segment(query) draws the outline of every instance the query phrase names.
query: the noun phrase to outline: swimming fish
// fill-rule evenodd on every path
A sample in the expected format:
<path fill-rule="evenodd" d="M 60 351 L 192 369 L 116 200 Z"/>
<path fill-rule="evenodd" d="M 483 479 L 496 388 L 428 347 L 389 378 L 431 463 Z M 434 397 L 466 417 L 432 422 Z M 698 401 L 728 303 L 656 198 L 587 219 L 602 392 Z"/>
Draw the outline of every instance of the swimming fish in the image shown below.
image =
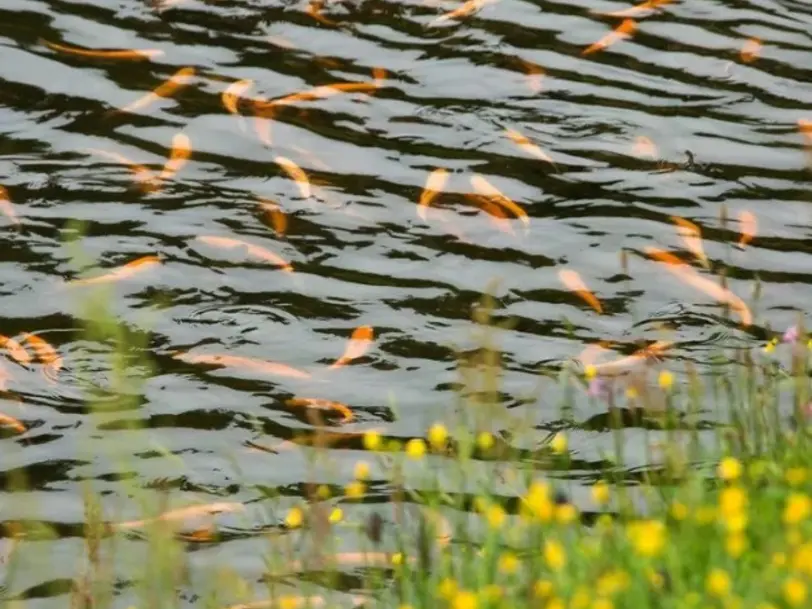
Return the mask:
<path fill-rule="evenodd" d="M 339 402 L 316 398 L 291 398 L 286 401 L 287 406 L 298 407 L 311 408 L 324 411 L 332 411 L 337 413 L 342 417 L 341 422 L 348 423 L 352 421 L 354 417 L 352 410 L 345 404 Z"/>
<path fill-rule="evenodd" d="M 109 272 L 99 276 L 72 280 L 66 283 L 70 286 L 82 286 L 108 283 L 129 278 L 137 274 L 161 264 L 160 257 L 153 255 L 147 255 L 130 262 Z"/>
<path fill-rule="evenodd" d="M 233 502 L 217 502 L 201 505 L 191 506 L 173 510 L 164 513 L 154 518 L 143 519 L 111 524 L 111 529 L 116 530 L 139 528 L 151 523 L 158 521 L 171 521 L 184 520 L 197 517 L 206 516 L 211 516 L 222 513 L 244 511 L 244 504 Z"/>
<path fill-rule="evenodd" d="M 656 341 L 631 355 L 610 362 L 606 362 L 598 364 L 591 364 L 586 366 L 588 375 L 611 376 L 615 376 L 627 373 L 638 365 L 658 358 L 674 344 L 670 341 Z"/>
<path fill-rule="evenodd" d="M 598 299 L 588 288 L 580 276 L 576 271 L 564 269 L 559 271 L 558 275 L 563 284 L 577 295 L 594 309 L 597 313 L 602 314 L 603 310 L 601 303 Z"/>
<path fill-rule="evenodd" d="M 86 49 L 53 43 L 41 38 L 38 42 L 54 50 L 61 52 L 83 57 L 111 60 L 131 60 L 138 61 L 154 59 L 163 56 L 164 52 L 160 50 L 98 50 Z"/>
<path fill-rule="evenodd" d="M 620 25 L 611 32 L 599 40 L 582 51 L 582 55 L 586 55 L 603 50 L 616 43 L 632 36 L 637 29 L 637 25 L 635 21 L 631 19 L 625 19 Z"/>
<path fill-rule="evenodd" d="M 321 23 L 330 26 L 338 26 L 337 22 L 331 20 L 323 15 L 322 11 L 324 7 L 324 0 L 310 0 L 305 12 L 310 16 Z"/>
<path fill-rule="evenodd" d="M 757 231 L 757 218 L 752 212 L 745 210 L 739 214 L 739 219 L 741 228 L 740 231 L 741 235 L 738 244 L 739 248 L 744 248 L 747 244 L 751 242 L 755 236 Z"/>
<path fill-rule="evenodd" d="M 286 235 L 288 224 L 288 216 L 283 212 L 278 204 L 272 201 L 265 199 L 259 199 L 258 205 L 270 222 L 278 236 L 282 237 Z"/>
<path fill-rule="evenodd" d="M 291 264 L 276 254 L 265 248 L 237 239 L 226 237 L 204 235 L 196 237 L 198 240 L 211 246 L 227 249 L 240 248 L 245 248 L 249 254 L 279 267 L 282 271 L 290 273 L 294 271 Z"/>
<path fill-rule="evenodd" d="M 22 336 L 24 343 L 32 349 L 36 357 L 43 365 L 42 373 L 45 378 L 52 382 L 56 382 L 59 373 L 63 365 L 63 360 L 56 349 L 44 339 L 38 336 L 28 333 L 23 333 Z"/>
<path fill-rule="evenodd" d="M 509 221 L 510 217 L 504 209 L 496 204 L 488 198 L 474 193 L 465 193 L 465 198 L 473 203 L 487 215 L 491 223 L 500 231 L 515 236 L 515 232 Z"/>
<path fill-rule="evenodd" d="M 442 191 L 448 180 L 449 176 L 448 170 L 441 168 L 437 168 L 430 173 L 428 177 L 424 188 L 420 196 L 417 208 L 417 214 L 423 221 L 427 221 L 427 209 Z"/>
<path fill-rule="evenodd" d="M 310 374 L 306 372 L 281 363 L 266 361 L 248 357 L 219 354 L 200 354 L 194 355 L 187 352 L 174 353 L 173 358 L 192 364 L 197 364 L 238 367 L 265 374 L 303 379 L 311 378 Z"/>
<path fill-rule="evenodd" d="M 275 156 L 274 160 L 295 182 L 303 198 L 308 199 L 312 194 L 312 190 L 311 185 L 306 173 L 301 168 L 288 158 L 280 156 Z"/>
<path fill-rule="evenodd" d="M 712 281 L 700 275 L 693 269 L 672 254 L 652 247 L 646 247 L 645 252 L 651 257 L 660 262 L 664 263 L 666 269 L 687 284 L 705 293 L 720 302 L 727 304 L 739 313 L 743 326 L 750 326 L 753 322 L 752 314 L 743 300 L 728 289 L 723 288 Z"/>
<path fill-rule="evenodd" d="M 657 147 L 651 139 L 646 136 L 637 136 L 632 147 L 632 152 L 635 156 L 642 157 L 646 157 L 654 159 L 658 157 L 659 153 Z"/>
<path fill-rule="evenodd" d="M 141 109 L 158 100 L 170 96 L 180 89 L 191 84 L 196 73 L 195 69 L 191 67 L 186 67 L 179 70 L 166 81 L 151 92 L 127 106 L 117 111 L 121 113 L 127 112 L 131 113 Z"/>
<path fill-rule="evenodd" d="M 21 364 L 27 364 L 32 361 L 32 357 L 28 352 L 19 342 L 7 336 L 0 335 L 0 348 L 6 349 L 11 357 L 17 362 Z"/>
<path fill-rule="evenodd" d="M 531 142 L 527 137 L 517 131 L 510 129 L 506 129 L 505 132 L 509 139 L 513 142 L 520 148 L 532 156 L 549 163 L 555 168 L 557 168 L 552 158 L 539 147 Z"/>
<path fill-rule="evenodd" d="M 86 151 L 103 156 L 127 166 L 133 174 L 133 178 L 139 185 L 140 190 L 146 194 L 156 191 L 160 189 L 160 183 L 156 175 L 149 169 L 143 165 L 135 163 L 126 157 L 117 153 L 107 151 L 99 149 L 91 148 Z"/>
<path fill-rule="evenodd" d="M 461 6 L 436 18 L 429 23 L 429 27 L 431 27 L 453 20 L 468 16 L 480 10 L 485 6 L 496 1 L 497 0 L 469 0 Z"/>
<path fill-rule="evenodd" d="M 710 263 L 704 251 L 700 229 L 696 224 L 678 216 L 671 216 L 672 221 L 676 224 L 678 233 L 687 247 L 701 263 L 706 268 L 710 269 Z"/>
<path fill-rule="evenodd" d="M 470 178 L 471 184 L 479 194 L 489 198 L 512 213 L 523 222 L 528 227 L 530 223 L 529 215 L 518 205 L 500 191 L 483 177 L 479 175 L 475 175 Z"/>
<path fill-rule="evenodd" d="M 253 86 L 255 82 L 251 79 L 242 79 L 233 83 L 226 88 L 221 95 L 221 100 L 226 110 L 230 113 L 238 117 L 241 131 L 245 129 L 244 120 L 239 111 L 239 103 L 242 98 L 241 96 Z"/>
<path fill-rule="evenodd" d="M 366 82 L 353 82 L 337 83 L 319 86 L 302 92 L 292 94 L 279 99 L 268 101 L 255 101 L 254 105 L 257 112 L 261 113 L 269 110 L 273 112 L 276 107 L 291 104 L 297 102 L 328 98 L 339 94 L 356 92 L 369 93 L 373 92 L 379 88 L 387 72 L 381 68 L 374 68 L 373 73 L 373 80 Z"/>
<path fill-rule="evenodd" d="M 761 53 L 763 46 L 760 39 L 756 37 L 754 37 L 747 40 L 741 48 L 740 55 L 741 60 L 745 63 L 752 63 L 758 59 Z"/>
<path fill-rule="evenodd" d="M 0 426 L 9 428 L 18 433 L 24 433 L 27 429 L 25 425 L 17 419 L 6 414 L 0 413 Z"/>
<path fill-rule="evenodd" d="M 168 158 L 159 177 L 159 181 L 164 181 L 175 175 L 185 164 L 191 156 L 192 152 L 191 143 L 190 139 L 184 133 L 178 133 L 173 137 L 172 144 Z"/>
<path fill-rule="evenodd" d="M 374 340 L 374 331 L 372 327 L 367 325 L 360 326 L 354 330 L 347 344 L 343 355 L 328 368 L 332 369 L 342 367 L 351 361 L 364 355 L 370 348 Z"/>
<path fill-rule="evenodd" d="M 20 226 L 21 224 L 20 220 L 17 215 L 14 206 L 11 201 L 9 194 L 6 188 L 0 185 L 0 211 L 15 225 Z"/>
<path fill-rule="evenodd" d="M 617 11 L 601 13 L 605 15 L 616 17 L 636 17 L 645 15 L 658 8 L 674 1 L 675 0 L 646 0 L 640 4 L 630 8 Z"/>
<path fill-rule="evenodd" d="M 543 80 L 546 74 L 545 70 L 540 66 L 530 61 L 519 58 L 515 58 L 515 61 L 519 63 L 525 73 L 527 86 L 534 93 L 538 93 L 542 91 L 543 87 Z"/>

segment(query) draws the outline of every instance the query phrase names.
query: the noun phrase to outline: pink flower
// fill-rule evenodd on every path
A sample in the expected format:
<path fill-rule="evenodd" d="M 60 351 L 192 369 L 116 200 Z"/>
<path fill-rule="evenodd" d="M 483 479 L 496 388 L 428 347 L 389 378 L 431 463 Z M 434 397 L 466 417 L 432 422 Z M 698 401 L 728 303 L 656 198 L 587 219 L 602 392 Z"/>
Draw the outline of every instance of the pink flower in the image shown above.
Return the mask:
<path fill-rule="evenodd" d="M 788 328 L 783 335 L 782 340 L 784 342 L 793 344 L 797 342 L 799 337 L 799 331 L 797 326 L 793 325 Z"/>

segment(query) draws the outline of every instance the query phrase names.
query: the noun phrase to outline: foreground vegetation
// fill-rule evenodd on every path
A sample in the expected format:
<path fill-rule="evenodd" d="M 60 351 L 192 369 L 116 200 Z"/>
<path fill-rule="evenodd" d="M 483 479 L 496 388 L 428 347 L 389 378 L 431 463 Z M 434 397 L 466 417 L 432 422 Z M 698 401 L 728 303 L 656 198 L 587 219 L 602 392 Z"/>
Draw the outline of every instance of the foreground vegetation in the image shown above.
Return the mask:
<path fill-rule="evenodd" d="M 85 562 L 79 565 L 70 595 L 71 607 L 121 607 L 121 576 L 113 569 L 118 537 L 138 529 L 148 550 L 142 573 L 128 573 L 127 604 L 153 609 L 191 604 L 218 607 L 372 606 L 465 609 L 525 607 L 552 609 L 675 608 L 774 609 L 812 606 L 812 461 L 809 395 L 810 346 L 803 328 L 793 328 L 755 352 L 743 352 L 715 378 L 702 378 L 689 365 L 684 371 L 647 358 L 623 376 L 606 378 L 596 366 L 565 365 L 556 376 L 564 398 L 556 428 L 539 443 L 539 429 L 500 405 L 498 337 L 487 304 L 476 311 L 481 347 L 461 362 L 462 388 L 455 423 L 429 423 L 424 437 L 405 441 L 384 437 L 377 431 L 353 433 L 331 430 L 314 414 L 312 433 L 297 440 L 314 464 L 329 459 L 328 448 L 337 444 L 367 452 L 355 465 L 354 481 L 342 487 L 309 484 L 299 504 L 276 512 L 275 523 L 256 532 L 268 538 L 265 572 L 258 582 L 227 564 L 208 568 L 203 577 L 189 579 L 189 544 L 217 544 L 221 537 L 212 519 L 217 512 L 240 510 L 233 503 L 208 504 L 183 513 L 151 504 L 138 486 L 130 483 L 133 496 L 143 498 L 144 520 L 117 524 L 106 521 L 98 497 L 86 487 Z M 89 340 L 117 347 L 111 363 L 110 386 L 103 395 L 88 381 L 89 413 L 111 409 L 111 393 L 123 409 L 137 405 L 133 369 L 148 379 L 151 367 L 140 359 L 147 343 L 124 331 L 97 291 L 83 306 Z M 616 438 L 614 454 L 604 455 L 602 475 L 587 470 L 578 482 L 590 492 L 574 503 L 568 486 L 555 478 L 564 472 L 571 481 L 580 466 L 569 448 L 567 430 L 580 427 L 573 414 L 574 391 L 587 395 Z M 43 533 L 22 522 L 5 522 L 6 536 L 14 541 L 5 565 L 5 600 L 17 603 L 15 577 L 36 565 L 19 558 L 21 548 Z M 633 472 L 624 465 L 624 437 L 630 427 L 648 430 L 658 442 L 648 445 L 651 467 Z M 376 506 L 368 502 L 371 472 L 383 472 L 390 503 Z M 182 516 L 209 517 L 205 525 L 190 531 Z M 11 482 L 18 490 L 28 484 L 20 470 Z M 352 552 L 339 548 L 348 538 L 354 543 Z"/>

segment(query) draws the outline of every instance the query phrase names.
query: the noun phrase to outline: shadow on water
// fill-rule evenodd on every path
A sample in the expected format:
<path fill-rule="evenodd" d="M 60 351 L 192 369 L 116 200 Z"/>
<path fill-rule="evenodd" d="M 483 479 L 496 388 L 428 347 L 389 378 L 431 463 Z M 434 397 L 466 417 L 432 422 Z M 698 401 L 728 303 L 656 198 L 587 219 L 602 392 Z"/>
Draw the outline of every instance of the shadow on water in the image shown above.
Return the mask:
<path fill-rule="evenodd" d="M 720 364 L 718 350 L 755 347 L 796 321 L 812 297 L 812 175 L 797 120 L 812 119 L 812 8 L 803 2 L 674 3 L 639 19 L 636 35 L 594 55 L 581 52 L 621 21 L 598 13 L 628 8 L 615 2 L 500 2 L 464 19 L 432 23 L 445 10 L 427 3 L 370 1 L 329 3 L 320 22 L 301 3 L 14 0 L 0 8 L 0 179 L 12 204 L 2 207 L 0 275 L 1 334 L 18 338 L 28 331 L 51 343 L 64 360 L 58 383 L 48 383 L 38 366 L 3 361 L 9 377 L 0 410 L 26 423 L 26 433 L 4 433 L 3 482 L 25 473 L 31 490 L 7 498 L 7 519 L 49 522 L 62 539 L 53 542 L 57 559 L 76 552 L 61 542 L 81 534 L 80 481 L 89 481 L 117 510 L 127 498 L 119 483 L 126 478 L 144 488 L 259 502 L 270 493 L 291 501 L 305 493 L 303 480 L 314 476 L 339 496 L 364 448 L 362 433 L 376 428 L 388 442 L 423 436 L 430 422 L 452 419 L 458 382 L 457 354 L 471 355 L 472 314 L 491 279 L 499 278 L 494 319 L 512 322 L 498 337 L 504 371 L 498 399 L 538 432 L 537 447 L 511 446 L 523 462 L 539 466 L 549 432 L 570 429 L 572 454 L 567 467 L 549 470 L 577 503 L 585 503 L 584 485 L 606 468 L 613 428 L 664 431 L 663 421 L 636 410 L 614 410 L 577 387 L 569 419 L 558 418 L 565 389 L 543 377 L 600 340 L 618 359 L 660 339 L 675 343 L 660 367 L 680 373 L 686 363 L 711 376 Z M 115 314 L 132 337 L 152 333 L 146 348 L 157 368 L 144 389 L 122 401 L 108 394 L 110 346 L 81 338 L 76 294 L 64 281 L 86 276 L 64 250 L 69 221 L 86 222 L 85 253 L 107 270 L 153 254 L 163 263 L 112 287 Z M 699 227 L 712 281 L 724 274 L 727 287 L 749 302 L 759 283 L 754 325 L 746 327 L 704 294 L 675 279 L 645 253 L 652 246 L 691 257 L 671 218 L 683 217 Z M 329 418 L 329 463 L 311 463 L 312 419 L 289 401 L 298 396 L 338 401 L 353 409 L 352 422 Z M 371 82 L 373 68 L 387 70 L 379 89 L 278 106 L 256 118 L 254 99 L 271 100 L 333 82 Z M 305 371 L 300 375 L 177 361 L 177 352 L 256 358 Z M 480 174 L 528 213 L 528 225 L 469 197 L 473 175 Z M 146 193 L 138 175 L 160 174 L 179 132 L 191 141 L 191 159 L 157 189 Z M 325 374 L 357 326 L 375 328 L 375 347 L 351 364 Z M 625 483 L 640 483 L 656 471 L 642 435 L 627 446 Z M 155 49 L 163 55 L 144 62 L 63 53 L 44 42 L 93 49 Z M 118 112 L 187 66 L 196 70 L 188 85 L 134 112 Z M 239 249 L 208 246 L 201 237 L 242 240 L 290 262 L 292 273 Z M 600 316 L 561 282 L 560 270 L 576 270 L 604 307 Z M 449 171 L 443 191 L 421 215 L 417 206 L 429 173 L 439 167 Z M 59 597 L 69 592 L 68 580 L 35 581 L 19 598 Z M 253 81 L 237 102 L 238 117 L 223 107 L 222 91 L 241 78 Z M 308 198 L 276 159 L 287 157 L 307 173 L 314 191 Z M 756 214 L 758 231 L 745 247 L 739 247 L 743 211 Z M 79 371 L 89 376 L 99 418 L 88 416 Z M 112 446 L 130 451 L 126 470 L 102 456 Z M 739 51 L 750 37 L 764 43 L 757 57 L 745 62 Z M 516 130 L 538 146 L 535 153 L 516 145 L 505 130 Z M 714 413 L 706 412 L 685 429 L 713 430 Z M 373 503 L 390 501 L 391 485 L 372 486 Z M 27 506 L 44 492 L 50 499 L 33 514 Z M 345 506 L 362 520 L 364 501 Z M 152 430 L 138 437 L 130 425 L 137 421 Z M 495 419 L 489 430 L 510 445 Z M 225 532 L 215 543 L 224 549 L 234 540 Z"/>

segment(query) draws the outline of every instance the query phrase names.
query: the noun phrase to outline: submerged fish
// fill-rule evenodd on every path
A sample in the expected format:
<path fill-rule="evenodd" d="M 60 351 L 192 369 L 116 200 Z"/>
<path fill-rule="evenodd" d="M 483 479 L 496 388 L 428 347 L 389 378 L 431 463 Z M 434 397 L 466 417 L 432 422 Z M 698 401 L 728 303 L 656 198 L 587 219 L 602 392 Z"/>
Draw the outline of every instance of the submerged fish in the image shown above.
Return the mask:
<path fill-rule="evenodd" d="M 311 408 L 323 411 L 332 411 L 338 414 L 342 417 L 341 422 L 346 423 L 351 422 L 354 417 L 352 410 L 345 404 L 338 402 L 324 399 L 314 398 L 291 398 L 286 401 L 287 406 L 298 407 Z"/>
<path fill-rule="evenodd" d="M 194 68 L 190 67 L 186 67 L 179 70 L 166 81 L 151 92 L 125 107 L 117 111 L 122 113 L 126 112 L 131 113 L 141 109 L 149 105 L 162 98 L 169 97 L 180 89 L 192 83 L 196 72 Z"/>
<path fill-rule="evenodd" d="M 129 278 L 137 274 L 161 264 L 160 258 L 155 255 L 147 255 L 130 262 L 107 273 L 94 277 L 72 280 L 66 283 L 70 286 L 79 286 L 94 285 L 118 281 Z"/>
<path fill-rule="evenodd" d="M 601 303 L 598 299 L 588 288 L 576 271 L 564 269 L 558 272 L 559 277 L 566 287 L 571 290 L 594 309 L 597 313 L 602 314 L 603 310 Z"/>
<path fill-rule="evenodd" d="M 15 225 L 19 226 L 21 223 L 16 213 L 14 206 L 11 201 L 9 194 L 6 188 L 0 185 L 0 211 Z"/>
<path fill-rule="evenodd" d="M 250 254 L 264 261 L 279 267 L 284 272 L 293 273 L 293 268 L 291 264 L 273 252 L 265 248 L 237 239 L 225 237 L 204 235 L 196 237 L 198 240 L 209 245 L 226 249 L 243 248 Z"/>
<path fill-rule="evenodd" d="M 374 331 L 372 327 L 367 325 L 358 327 L 354 330 L 342 356 L 328 368 L 333 369 L 341 367 L 352 361 L 364 355 L 370 348 L 374 340 Z"/>
<path fill-rule="evenodd" d="M 427 211 L 432 202 L 440 195 L 448 180 L 449 174 L 448 170 L 441 168 L 437 168 L 430 173 L 419 199 L 417 209 L 417 214 L 423 221 L 427 221 Z"/>
<path fill-rule="evenodd" d="M 247 357 L 222 354 L 199 354 L 195 355 L 187 352 L 182 352 L 173 354 L 173 358 L 192 364 L 199 364 L 240 367 L 253 371 L 273 375 L 304 379 L 311 378 L 310 374 L 306 372 L 281 363 L 266 361 Z"/>
<path fill-rule="evenodd" d="M 56 381 L 59 372 L 63 365 L 63 360 L 56 349 L 44 339 L 35 335 L 28 333 L 22 333 L 23 342 L 33 350 L 36 357 L 44 366 L 42 371 L 45 378 L 52 382 Z"/>
<path fill-rule="evenodd" d="M 50 42 L 40 37 L 39 42 L 44 45 L 54 50 L 61 52 L 83 57 L 111 60 L 130 60 L 139 61 L 153 59 L 164 55 L 164 51 L 151 49 L 143 50 L 95 50 L 69 46 Z"/>
<path fill-rule="evenodd" d="M 244 511 L 244 504 L 233 502 L 217 502 L 201 505 L 191 506 L 184 508 L 177 509 L 166 512 L 156 517 L 111 524 L 112 530 L 122 530 L 126 529 L 139 528 L 151 523 L 159 521 L 175 521 L 204 516 L 211 516 L 222 513 Z"/>
<path fill-rule="evenodd" d="M 637 29 L 637 25 L 635 21 L 631 19 L 625 19 L 620 25 L 611 32 L 599 40 L 582 51 L 582 55 L 588 55 L 596 52 L 601 51 L 618 42 L 629 38 L 634 34 Z"/>

